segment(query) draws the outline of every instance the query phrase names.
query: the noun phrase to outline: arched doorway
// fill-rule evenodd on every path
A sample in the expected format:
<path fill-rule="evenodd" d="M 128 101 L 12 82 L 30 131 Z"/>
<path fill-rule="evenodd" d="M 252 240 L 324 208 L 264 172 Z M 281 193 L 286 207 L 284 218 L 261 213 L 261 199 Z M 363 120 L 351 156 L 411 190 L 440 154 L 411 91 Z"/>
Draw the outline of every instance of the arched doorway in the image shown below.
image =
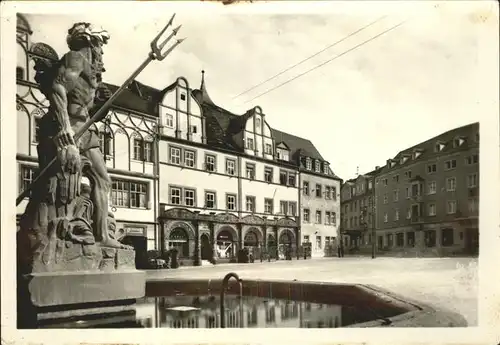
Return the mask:
<path fill-rule="evenodd" d="M 168 241 L 168 246 L 170 249 L 175 248 L 178 252 L 179 258 L 185 258 L 189 257 L 189 238 L 187 232 L 182 228 L 178 227 L 178 228 L 173 229 L 170 233 Z"/>
<path fill-rule="evenodd" d="M 276 247 L 276 243 L 275 238 L 272 234 L 269 234 L 267 237 L 267 243 L 266 243 L 268 248 L 275 247 Z"/>
<path fill-rule="evenodd" d="M 279 237 L 278 244 L 279 254 L 284 256 L 285 252 L 285 248 L 289 247 L 289 248 L 293 247 L 294 242 L 293 241 L 293 233 L 289 230 L 287 229 L 282 231 Z"/>
<path fill-rule="evenodd" d="M 209 236 L 207 234 L 203 234 L 200 239 L 201 241 L 201 259 L 204 260 L 211 260 L 213 256 L 213 250 L 211 245 L 210 244 Z"/>
<path fill-rule="evenodd" d="M 272 258 L 275 258 L 276 256 L 277 245 L 276 242 L 275 238 L 272 234 L 268 234 L 266 243 L 267 251 L 268 255 Z"/>
<path fill-rule="evenodd" d="M 244 247 L 258 247 L 259 245 L 259 237 L 256 230 L 252 229 L 250 229 L 246 234 L 244 238 Z"/>
<path fill-rule="evenodd" d="M 217 257 L 222 258 L 229 258 L 234 256 L 235 254 L 236 247 L 235 243 L 235 239 L 231 230 L 226 228 L 220 231 L 217 235 L 216 239 L 216 243 Z"/>

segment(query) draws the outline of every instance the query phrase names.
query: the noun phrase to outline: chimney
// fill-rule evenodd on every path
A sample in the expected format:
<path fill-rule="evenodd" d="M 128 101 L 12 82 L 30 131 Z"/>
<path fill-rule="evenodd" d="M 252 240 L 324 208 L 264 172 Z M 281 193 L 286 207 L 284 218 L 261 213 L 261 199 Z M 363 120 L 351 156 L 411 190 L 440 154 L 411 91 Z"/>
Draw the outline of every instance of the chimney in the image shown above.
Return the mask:
<path fill-rule="evenodd" d="M 380 166 L 375 166 L 375 170 L 376 170 L 380 169 Z"/>

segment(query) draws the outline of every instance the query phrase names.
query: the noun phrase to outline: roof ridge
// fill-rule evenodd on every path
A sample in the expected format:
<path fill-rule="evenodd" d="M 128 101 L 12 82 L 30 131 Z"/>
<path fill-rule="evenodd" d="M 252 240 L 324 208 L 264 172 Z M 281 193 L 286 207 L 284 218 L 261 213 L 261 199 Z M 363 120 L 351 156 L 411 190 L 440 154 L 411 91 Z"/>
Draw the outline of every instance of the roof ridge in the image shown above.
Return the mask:
<path fill-rule="evenodd" d="M 407 148 L 399 151 L 398 152 L 392 159 L 399 156 L 400 155 L 409 151 L 410 150 L 418 148 L 418 146 L 422 146 L 433 141 L 436 141 L 440 139 L 455 132 L 458 132 L 467 128 L 471 128 L 477 125 L 479 125 L 479 122 L 475 122 L 473 123 L 469 123 L 469 124 L 458 127 L 453 128 L 432 137 L 426 140 L 422 141 Z"/>

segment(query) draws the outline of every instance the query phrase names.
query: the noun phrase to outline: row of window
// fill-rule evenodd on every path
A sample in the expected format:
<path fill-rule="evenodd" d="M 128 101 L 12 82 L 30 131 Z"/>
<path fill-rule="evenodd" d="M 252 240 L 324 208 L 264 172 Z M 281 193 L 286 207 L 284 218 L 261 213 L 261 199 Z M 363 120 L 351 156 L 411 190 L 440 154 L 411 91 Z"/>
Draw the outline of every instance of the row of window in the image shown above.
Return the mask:
<path fill-rule="evenodd" d="M 393 247 L 415 247 L 415 232 L 407 232 L 405 237 L 405 233 L 386 234 L 385 239 L 381 236 L 378 237 L 378 246 L 380 249 L 384 247 L 390 248 Z M 445 228 L 441 230 L 440 246 L 447 247 L 455 245 L 454 230 L 451 228 Z M 437 235 L 436 230 L 424 230 L 424 245 L 427 247 L 435 247 L 437 244 Z M 463 233 L 460 233 L 460 240 L 463 240 Z"/>
<path fill-rule="evenodd" d="M 365 218 L 362 216 L 352 216 L 348 218 L 347 217 L 343 218 L 344 227 L 347 228 L 349 223 L 349 228 L 353 228 L 361 226 L 368 226 L 368 224 L 373 224 L 371 223 L 372 219 L 372 215 L 371 213 L 367 215 L 366 221 L 365 223 Z"/>
<path fill-rule="evenodd" d="M 413 219 L 416 217 L 422 216 L 422 211 L 418 205 L 414 205 L 407 209 L 406 219 Z M 479 209 L 479 199 L 476 197 L 468 199 L 468 207 L 469 213 L 477 213 Z M 457 200 L 446 200 L 446 214 L 457 214 Z M 432 202 L 427 204 L 427 216 L 437 216 L 436 209 L 437 211 L 436 203 Z M 400 213 L 399 209 L 394 209 L 394 215 L 393 220 L 397 222 L 400 218 Z M 384 215 L 384 221 L 386 224 L 389 220 L 387 211 Z"/>
<path fill-rule="evenodd" d="M 181 205 L 191 207 L 198 207 L 196 188 L 171 186 L 169 189 L 169 200 L 171 205 Z M 281 200 L 279 214 L 293 216 L 297 216 L 297 203 L 293 201 L 287 201 Z M 217 191 L 204 191 L 204 204 L 203 208 L 212 209 L 217 209 Z M 237 200 L 237 194 L 227 193 L 225 194 L 226 202 L 225 204 L 226 210 L 235 211 L 238 209 Z M 255 213 L 257 201 L 255 196 L 245 196 L 245 211 Z M 264 214 L 275 214 L 273 199 L 269 198 L 264 198 Z"/>
<path fill-rule="evenodd" d="M 412 231 L 404 232 L 390 233 L 383 236 L 379 235 L 377 238 L 377 246 L 379 249 L 397 247 L 415 247 L 415 232 Z M 440 245 L 444 247 L 453 246 L 455 243 L 454 234 L 454 230 L 450 228 L 441 229 Z M 424 245 L 427 247 L 435 247 L 437 244 L 437 237 L 436 230 L 424 230 Z M 364 242 L 370 246 L 372 243 L 372 234 L 365 234 L 364 238 Z M 357 240 L 353 238 L 350 244 L 351 247 L 358 245 L 363 239 Z M 460 232 L 460 240 L 463 240 L 463 232 Z M 345 237 L 345 246 L 348 246 L 348 239 Z"/>
<path fill-rule="evenodd" d="M 113 178 L 111 189 L 111 205 L 118 207 L 135 208 L 148 208 L 149 197 L 148 188 L 149 184 L 146 182 L 139 182 L 116 179 Z M 21 192 L 27 188 L 33 181 L 35 173 L 35 167 L 22 166 L 20 171 L 21 179 L 19 188 Z"/>
<path fill-rule="evenodd" d="M 111 205 L 118 207 L 135 208 L 148 208 L 148 183 L 136 182 L 129 181 L 123 180 L 113 179 L 112 183 L 111 192 Z"/>
<path fill-rule="evenodd" d="M 197 164 L 197 158 L 196 151 L 188 149 L 171 146 L 169 160 L 171 164 L 186 166 L 192 168 L 196 168 Z M 286 186 L 296 187 L 296 174 L 293 172 L 285 170 L 279 170 L 279 184 Z M 217 155 L 206 153 L 203 166 L 203 170 L 210 172 L 217 172 Z M 226 158 L 225 163 L 225 174 L 232 176 L 237 176 L 237 166 L 236 159 Z M 251 180 L 256 180 L 256 165 L 253 163 L 245 163 L 245 177 Z M 274 167 L 264 166 L 264 182 L 273 183 L 274 177 Z"/>
<path fill-rule="evenodd" d="M 153 142 L 145 140 L 138 138 L 134 138 L 133 144 L 132 157 L 133 160 L 149 162 L 154 162 L 154 150 Z M 113 148 L 113 137 L 111 133 L 110 134 L 108 129 L 107 131 L 100 131 L 98 140 L 101 152 L 106 156 L 111 157 L 114 155 Z M 40 127 L 40 123 L 41 117 L 34 117 L 34 126 L 33 143 L 38 143 L 40 138 L 39 135 Z"/>
<path fill-rule="evenodd" d="M 164 117 L 164 121 L 163 125 L 166 127 L 170 128 L 174 128 L 174 119 L 173 115 L 169 114 L 166 114 Z M 190 128 L 190 133 L 195 134 L 199 133 L 198 132 L 198 128 L 197 125 L 191 125 Z M 181 98 L 183 101 L 182 96 L 186 97 L 185 96 L 185 95 L 181 94 Z"/>
<path fill-rule="evenodd" d="M 315 161 L 314 170 L 315 172 L 320 173 L 321 171 L 321 163 L 320 161 L 316 159 Z M 306 170 L 312 171 L 312 159 L 308 157 L 306 159 Z M 323 172 L 324 174 L 328 174 L 329 172 L 328 165 L 325 161 L 325 163 L 323 163 Z"/>
<path fill-rule="evenodd" d="M 350 187 L 350 196 L 355 196 L 361 194 L 363 194 L 365 191 L 365 185 L 364 181 L 360 183 L 355 184 L 357 185 L 355 186 Z M 368 191 L 372 190 L 373 186 L 373 183 L 371 179 L 369 179 L 367 185 Z"/>
<path fill-rule="evenodd" d="M 474 165 L 479 163 L 479 154 L 474 154 L 465 157 L 464 162 L 466 166 Z M 449 171 L 457 168 L 457 159 L 452 159 L 444 162 L 443 167 L 445 171 Z M 427 164 L 426 171 L 429 174 L 434 174 L 438 172 L 438 167 L 437 163 Z M 412 172 L 409 170 L 404 173 L 406 179 L 412 179 Z M 395 174 L 397 175 L 392 176 L 393 182 L 398 183 L 400 179 L 399 174 Z M 383 178 L 382 181 L 383 185 L 386 186 L 388 185 L 388 178 Z"/>
<path fill-rule="evenodd" d="M 318 198 L 322 198 L 324 194 L 324 198 L 328 200 L 337 200 L 337 190 L 335 186 L 325 186 L 325 190 L 323 192 L 321 184 L 316 184 L 314 189 L 310 190 L 310 185 L 308 181 L 303 181 L 303 185 L 302 190 L 304 195 L 309 196 L 312 192 Z"/>
<path fill-rule="evenodd" d="M 423 187 L 421 183 L 415 183 L 410 187 L 406 187 L 406 198 L 408 199 L 414 196 L 421 196 Z M 457 179 L 454 177 L 450 177 L 445 179 L 445 190 L 448 192 L 452 192 L 456 191 L 457 187 Z M 478 174 L 474 173 L 467 176 L 467 188 L 474 188 L 478 186 Z M 432 195 L 437 193 L 437 181 L 428 181 L 427 184 L 427 194 Z M 395 202 L 399 201 L 399 189 L 395 189 L 392 194 L 392 200 Z M 383 203 L 386 204 L 389 202 L 389 198 L 388 193 L 384 193 L 383 198 Z"/>
<path fill-rule="evenodd" d="M 316 235 L 315 238 L 315 245 L 314 249 L 317 250 L 323 249 L 322 248 L 322 236 L 320 235 Z M 332 236 L 325 236 L 325 246 L 327 246 L 331 243 L 332 244 L 334 244 L 336 237 Z M 303 243 L 310 243 L 310 236 L 308 235 L 304 235 L 303 238 Z"/>
<path fill-rule="evenodd" d="M 324 224 L 327 225 L 336 225 L 336 212 L 332 211 L 325 211 Z M 303 212 L 303 221 L 306 222 L 311 222 L 311 213 L 310 209 L 304 207 Z M 318 224 L 323 224 L 322 221 L 323 219 L 322 215 L 323 211 L 321 210 L 316 210 L 315 215 L 315 223 Z"/>
<path fill-rule="evenodd" d="M 372 207 L 372 196 L 365 198 L 359 200 L 359 204 L 357 199 L 353 202 L 349 202 L 351 203 L 344 205 L 344 213 L 347 215 L 348 211 L 353 212 L 357 212 L 362 210 L 366 207 Z M 359 206 L 359 211 L 358 208 L 358 204 Z"/>
<path fill-rule="evenodd" d="M 256 146 L 253 138 L 248 137 L 247 139 L 246 137 L 246 143 L 245 148 L 249 150 L 256 150 Z M 265 143 L 264 148 L 264 153 L 269 155 L 273 155 L 273 151 L 272 144 L 268 143 Z M 288 160 L 288 156 L 284 157 L 282 150 L 277 150 L 278 156 L 278 158 L 284 160 Z"/>

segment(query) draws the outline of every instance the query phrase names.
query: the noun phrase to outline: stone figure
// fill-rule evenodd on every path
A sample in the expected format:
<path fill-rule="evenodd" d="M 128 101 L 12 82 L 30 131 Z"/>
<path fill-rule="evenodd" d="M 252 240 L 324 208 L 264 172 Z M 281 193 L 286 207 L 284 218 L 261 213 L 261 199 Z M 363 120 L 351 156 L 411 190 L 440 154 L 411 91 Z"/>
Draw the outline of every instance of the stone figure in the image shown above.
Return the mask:
<path fill-rule="evenodd" d="M 63 270 L 65 265 L 57 265 L 56 261 L 62 257 L 63 262 L 71 259 L 60 253 L 73 245 L 81 246 L 72 257 L 84 257 L 94 262 L 79 268 L 78 264 L 70 265 L 75 270 L 99 266 L 97 262 L 102 254 L 97 248 L 104 247 L 109 257 L 110 249 L 128 250 L 132 247 L 124 245 L 115 239 L 113 231 L 109 231 L 108 216 L 108 197 L 111 183 L 99 145 L 98 134 L 91 128 L 78 140 L 74 140 L 74 135 L 84 123 L 88 121 L 93 110 L 96 93 L 101 90 L 102 74 L 105 70 L 103 63 L 103 47 L 110 37 L 106 31 L 95 31 L 91 24 L 82 22 L 74 24 L 68 31 L 67 43 L 70 50 L 58 61 L 37 60 L 35 67 L 37 73 L 35 78 L 42 92 L 50 102 L 49 111 L 41 118 L 39 135 L 38 156 L 40 171 L 56 156 L 58 160 L 33 190 L 24 214 L 21 219 L 18 235 L 18 258 L 25 272 Z M 81 184 L 82 175 L 90 181 L 90 186 Z"/>

